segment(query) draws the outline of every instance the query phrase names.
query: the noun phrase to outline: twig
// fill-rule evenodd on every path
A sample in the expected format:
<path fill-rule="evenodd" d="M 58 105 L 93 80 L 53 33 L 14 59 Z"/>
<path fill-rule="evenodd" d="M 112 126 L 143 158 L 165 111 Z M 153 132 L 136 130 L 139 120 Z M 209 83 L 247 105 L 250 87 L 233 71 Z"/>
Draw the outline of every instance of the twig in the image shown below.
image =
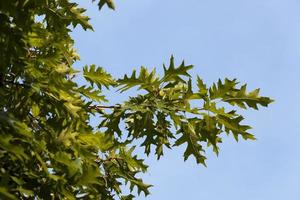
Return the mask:
<path fill-rule="evenodd" d="M 113 106 L 109 106 L 99 105 L 92 105 L 94 106 L 90 106 L 87 108 L 96 110 L 111 109 L 120 108 L 121 106 L 120 105 L 116 106 L 118 105 Z"/>

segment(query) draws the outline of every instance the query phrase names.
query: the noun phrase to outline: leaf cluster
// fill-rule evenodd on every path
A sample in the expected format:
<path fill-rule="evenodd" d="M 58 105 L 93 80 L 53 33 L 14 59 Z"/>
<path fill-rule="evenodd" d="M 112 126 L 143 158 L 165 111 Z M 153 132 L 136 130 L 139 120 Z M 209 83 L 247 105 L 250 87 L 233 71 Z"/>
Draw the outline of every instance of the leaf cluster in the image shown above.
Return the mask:
<path fill-rule="evenodd" d="M 247 139 L 255 139 L 249 131 L 250 126 L 242 124 L 243 117 L 234 110 L 227 111 L 228 107 L 223 105 L 237 106 L 244 109 L 251 108 L 257 109 L 259 105 L 266 106 L 273 101 L 267 97 L 261 97 L 258 89 L 248 93 L 245 85 L 239 87 L 236 80 L 220 80 L 208 88 L 198 76 L 195 91 L 190 73 L 192 66 L 184 63 L 176 66 L 172 55 L 169 66 L 163 66 L 164 72 L 162 76 L 142 66 L 139 72 L 134 71 L 120 79 L 115 79 L 101 67 L 95 65 L 84 66 L 82 72 L 74 70 L 73 65 L 79 58 L 74 47 L 74 42 L 70 35 L 73 29 L 79 25 L 85 30 L 92 29 L 88 17 L 84 15 L 85 10 L 69 0 L 12 0 L 8 1 L 0 1 L 0 116 L 0 199 L 117 199 L 128 200 L 141 193 L 148 195 L 151 185 L 144 183 L 139 173 L 146 173 L 148 166 L 135 154 L 138 149 L 143 148 L 146 155 L 154 152 L 159 159 L 163 155 L 165 148 L 172 148 L 185 144 L 184 160 L 193 156 L 198 163 L 205 164 L 205 145 L 211 146 L 217 154 L 219 150 L 218 145 L 222 140 L 222 133 L 232 134 L 236 140 L 240 137 Z M 131 97 L 126 101 L 115 105 L 103 105 L 108 102 L 102 90 L 118 89 L 121 94 L 130 89 L 144 90 L 141 94 Z M 112 9 L 116 8 L 111 0 L 101 0 L 97 2 L 100 10 L 105 4 Z M 86 85 L 79 85 L 73 77 L 82 77 L 86 79 Z M 96 114 L 98 122 L 97 126 L 91 126 L 90 121 Z M 128 186 L 129 193 L 124 192 L 124 186 Z M 122 123 L 126 128 L 121 128 Z"/>

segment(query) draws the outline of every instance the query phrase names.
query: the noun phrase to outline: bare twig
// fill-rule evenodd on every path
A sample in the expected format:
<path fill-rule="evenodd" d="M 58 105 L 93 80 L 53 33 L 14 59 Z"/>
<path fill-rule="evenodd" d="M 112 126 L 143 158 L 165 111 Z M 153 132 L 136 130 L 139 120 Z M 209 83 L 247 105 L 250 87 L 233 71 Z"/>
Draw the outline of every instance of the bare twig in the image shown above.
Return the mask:
<path fill-rule="evenodd" d="M 118 105 L 111 106 L 97 105 L 92 105 L 94 106 L 90 106 L 87 108 L 96 110 L 111 109 L 120 108 L 120 106 Z"/>

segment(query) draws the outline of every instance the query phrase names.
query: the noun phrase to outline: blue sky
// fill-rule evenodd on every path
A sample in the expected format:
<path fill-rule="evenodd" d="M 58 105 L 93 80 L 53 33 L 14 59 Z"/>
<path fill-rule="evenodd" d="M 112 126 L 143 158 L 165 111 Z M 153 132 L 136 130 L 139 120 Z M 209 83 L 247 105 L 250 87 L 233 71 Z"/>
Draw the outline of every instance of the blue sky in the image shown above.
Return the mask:
<path fill-rule="evenodd" d="M 196 165 L 193 159 L 183 162 L 182 154 L 183 149 L 168 151 L 165 156 L 158 162 L 151 156 L 147 161 L 150 166 L 149 173 L 144 176 L 145 181 L 154 185 L 148 198 L 142 196 L 136 199 L 142 200 L 146 199 L 152 200 L 167 199 L 180 200 L 184 199 L 195 200 L 201 199 L 218 200 L 222 199 L 239 200 L 283 200 L 298 200 L 300 196 L 299 184 L 300 180 L 300 114 L 300 94 L 299 89 L 300 83 L 300 1 L 294 0 L 197 0 L 128 0 L 124 1 L 116 0 L 117 11 L 112 11 L 105 8 L 99 13 L 96 6 L 87 2 L 81 4 L 87 8 L 95 32 L 85 32 L 77 28 L 73 35 L 82 61 L 76 64 L 78 67 L 84 64 L 96 64 L 104 67 L 115 76 L 119 77 L 143 65 L 151 68 L 155 66 L 160 69 L 163 62 L 167 63 L 172 53 L 178 63 L 183 59 L 189 64 L 194 64 L 193 74 L 199 74 L 206 82 L 211 83 L 219 78 L 237 78 L 243 83 L 247 83 L 250 89 L 260 87 L 263 95 L 270 96 L 277 101 L 268 108 L 257 111 L 244 112 L 247 118 L 246 122 L 254 127 L 252 131 L 258 139 L 257 141 L 242 141 L 237 144 L 231 136 L 224 139 L 219 157 L 208 151 L 207 168 Z M 117 102 L 121 99 L 119 95 L 114 95 L 111 100 Z"/>

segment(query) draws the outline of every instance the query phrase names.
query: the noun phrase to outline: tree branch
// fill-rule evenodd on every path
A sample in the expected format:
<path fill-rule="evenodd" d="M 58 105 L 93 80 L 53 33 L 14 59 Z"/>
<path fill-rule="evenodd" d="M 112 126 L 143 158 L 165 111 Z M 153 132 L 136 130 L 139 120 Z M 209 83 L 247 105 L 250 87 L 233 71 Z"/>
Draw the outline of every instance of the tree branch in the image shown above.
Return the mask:
<path fill-rule="evenodd" d="M 90 106 L 87 108 L 96 110 L 111 109 L 120 108 L 121 107 L 118 103 L 118 105 L 111 106 L 97 105 Z"/>

